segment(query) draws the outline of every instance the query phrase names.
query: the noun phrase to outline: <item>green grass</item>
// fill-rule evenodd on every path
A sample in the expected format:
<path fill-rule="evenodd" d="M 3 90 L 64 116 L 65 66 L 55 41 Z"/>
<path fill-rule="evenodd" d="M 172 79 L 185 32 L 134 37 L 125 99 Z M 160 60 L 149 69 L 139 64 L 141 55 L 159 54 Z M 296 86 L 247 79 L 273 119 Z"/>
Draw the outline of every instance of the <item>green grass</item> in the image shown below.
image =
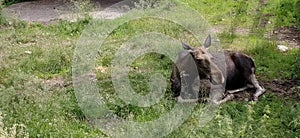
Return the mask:
<path fill-rule="evenodd" d="M 282 137 L 280 136 L 289 137 L 293 137 L 298 136 L 299 132 L 299 115 L 297 115 L 300 109 L 299 104 L 289 101 L 283 101 L 279 98 L 273 95 L 267 94 L 256 104 L 249 102 L 231 102 L 226 104 L 221 107 L 214 119 L 204 127 L 199 127 L 199 124 L 193 122 L 192 120 L 196 120 L 199 118 L 192 117 L 184 124 L 180 127 L 178 131 L 173 132 L 169 137 Z M 291 106 L 294 108 L 286 108 Z"/>
<path fill-rule="evenodd" d="M 24 22 L 16 21 L 8 25 L 4 18 L 0 16 L 0 111 L 2 115 L 0 119 L 0 138 L 2 133 L 12 133 L 9 128 L 14 128 L 15 123 L 25 125 L 24 130 L 18 129 L 21 137 L 27 134 L 31 137 L 107 137 L 104 133 L 97 129 L 90 126 L 89 120 L 79 108 L 72 84 L 72 62 L 73 54 L 77 41 L 90 20 L 86 19 L 75 23 L 63 22 L 46 26 L 39 24 L 29 24 Z M 299 14 L 293 6 L 299 4 L 297 0 L 289 1 L 285 0 L 277 1 L 270 0 L 268 4 L 264 6 L 260 1 L 206 0 L 202 1 L 192 0 L 181 0 L 186 4 L 200 13 L 214 26 L 221 26 L 226 28 L 218 35 L 224 48 L 245 52 L 254 58 L 257 68 L 257 76 L 262 80 L 267 81 L 277 79 L 283 80 L 300 79 L 300 52 L 296 49 L 283 53 L 279 52 L 276 47 L 276 41 L 271 38 L 263 38 L 264 34 L 278 27 L 297 26 Z M 255 104 L 247 101 L 233 101 L 222 105 L 213 120 L 203 127 L 198 123 L 204 104 L 200 103 L 195 108 L 190 117 L 177 129 L 166 137 L 296 137 L 300 135 L 300 112 L 299 97 L 295 99 L 280 97 L 268 90 L 266 94 L 261 97 L 260 101 Z M 144 32 L 159 32 L 187 42 L 192 45 L 197 45 L 191 34 L 182 27 L 167 21 L 163 21 L 152 18 L 148 18 L 141 20 L 131 21 L 119 27 L 107 38 L 98 56 L 96 65 L 106 69 L 102 72 L 97 72 L 97 85 L 102 89 L 101 93 L 110 110 L 121 118 L 141 122 L 154 120 L 167 113 L 174 107 L 175 102 L 171 97 L 169 85 L 162 100 L 150 107 L 143 108 L 127 104 L 119 98 L 114 89 L 110 74 L 112 70 L 111 62 L 115 53 L 123 42 L 128 41 L 131 37 Z M 155 53 L 150 53 L 136 59 L 130 66 L 129 78 L 131 87 L 138 93 L 146 96 L 150 91 L 150 86 L 146 85 L 153 74 L 160 73 L 168 81 L 171 71 L 172 62 L 168 57 Z M 265 14 L 271 14 L 270 19 L 273 23 L 261 28 L 261 22 Z M 251 33 L 241 34 L 235 32 L 235 28 L 249 29 Z M 55 83 L 57 79 L 62 81 L 62 86 Z M 277 8 L 282 6 L 287 8 Z M 290 13 L 283 18 L 286 13 Z"/>
<path fill-rule="evenodd" d="M 21 2 L 30 1 L 30 0 L 1 0 L 1 3 L 3 1 L 3 5 L 7 6 L 17 3 Z"/>

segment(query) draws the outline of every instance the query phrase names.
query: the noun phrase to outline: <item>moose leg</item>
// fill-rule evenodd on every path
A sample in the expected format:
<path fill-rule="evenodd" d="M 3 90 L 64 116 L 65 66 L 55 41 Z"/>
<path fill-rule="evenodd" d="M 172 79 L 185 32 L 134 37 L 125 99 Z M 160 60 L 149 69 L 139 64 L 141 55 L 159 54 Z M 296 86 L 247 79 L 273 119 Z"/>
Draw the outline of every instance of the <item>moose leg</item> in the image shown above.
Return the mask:
<path fill-rule="evenodd" d="M 254 74 L 251 74 L 250 76 L 250 80 L 252 84 L 253 84 L 256 89 L 256 91 L 253 96 L 253 100 L 256 101 L 257 101 L 259 96 L 263 94 L 265 91 L 265 89 L 259 85 L 259 83 L 256 78 Z"/>
<path fill-rule="evenodd" d="M 194 103 L 198 102 L 198 99 L 184 99 L 180 96 L 176 97 L 175 100 L 179 103 Z"/>
<path fill-rule="evenodd" d="M 234 96 L 233 94 L 229 94 L 225 96 L 224 95 L 225 91 L 225 87 L 222 85 L 211 85 L 210 97 L 212 102 L 217 105 L 219 105 L 231 100 L 235 97 Z"/>
<path fill-rule="evenodd" d="M 216 101 L 212 101 L 216 104 L 219 105 L 231 100 L 235 97 L 234 96 L 233 94 L 230 94 L 226 95 L 223 99 Z"/>
<path fill-rule="evenodd" d="M 247 84 L 247 86 L 237 89 L 233 90 L 227 90 L 228 93 L 231 94 L 237 93 L 245 90 L 251 88 L 255 87 L 252 85 Z"/>

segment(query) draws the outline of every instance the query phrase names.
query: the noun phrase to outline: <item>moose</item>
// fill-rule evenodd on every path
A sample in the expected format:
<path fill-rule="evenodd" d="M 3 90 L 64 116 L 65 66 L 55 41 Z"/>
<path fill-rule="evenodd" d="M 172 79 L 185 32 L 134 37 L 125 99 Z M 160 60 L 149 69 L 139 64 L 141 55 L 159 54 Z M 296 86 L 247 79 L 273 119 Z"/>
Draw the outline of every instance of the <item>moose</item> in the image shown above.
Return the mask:
<path fill-rule="evenodd" d="M 202 47 L 193 48 L 186 44 L 182 42 L 182 46 L 184 50 L 180 52 L 177 61 L 173 65 L 171 76 L 170 78 L 171 88 L 174 97 L 179 101 L 183 99 L 193 100 L 192 101 L 199 100 L 198 94 L 203 92 L 203 87 L 205 87 L 205 90 L 210 89 L 215 89 L 219 95 L 220 96 L 212 96 L 211 101 L 216 104 L 221 104 L 233 99 L 234 95 L 232 94 L 251 88 L 256 88 L 255 92 L 253 95 L 253 100 L 257 101 L 260 95 L 262 95 L 266 90 L 260 85 L 255 76 L 255 66 L 254 61 L 252 58 L 245 54 L 228 50 L 225 50 L 223 53 L 225 64 L 224 69 L 219 67 L 213 62 L 214 56 L 208 52 L 207 48 L 211 45 L 211 37 L 209 34 L 204 43 Z"/>

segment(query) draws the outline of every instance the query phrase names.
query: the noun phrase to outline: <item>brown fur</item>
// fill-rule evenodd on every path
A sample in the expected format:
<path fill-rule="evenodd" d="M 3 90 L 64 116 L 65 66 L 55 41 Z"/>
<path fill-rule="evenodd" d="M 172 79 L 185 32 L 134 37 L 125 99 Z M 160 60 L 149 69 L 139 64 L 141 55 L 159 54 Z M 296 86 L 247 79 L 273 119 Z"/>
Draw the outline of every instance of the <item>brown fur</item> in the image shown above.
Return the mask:
<path fill-rule="evenodd" d="M 247 83 L 251 83 L 249 76 L 255 73 L 255 66 L 254 62 L 252 58 L 244 54 L 236 52 L 230 51 L 225 51 L 224 54 L 225 54 L 226 68 L 226 75 L 227 73 L 226 80 L 226 89 L 229 90 L 237 89 L 242 87 L 246 86 Z"/>

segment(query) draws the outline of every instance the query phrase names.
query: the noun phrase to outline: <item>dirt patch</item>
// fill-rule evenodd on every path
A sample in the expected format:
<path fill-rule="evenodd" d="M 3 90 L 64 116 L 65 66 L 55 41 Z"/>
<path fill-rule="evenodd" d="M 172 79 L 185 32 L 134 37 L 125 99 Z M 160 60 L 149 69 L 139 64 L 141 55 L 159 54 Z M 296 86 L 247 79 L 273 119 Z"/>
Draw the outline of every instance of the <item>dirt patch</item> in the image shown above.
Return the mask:
<path fill-rule="evenodd" d="M 23 21 L 34 22 L 40 22 L 44 23 L 59 19 L 59 16 L 63 14 L 67 14 L 72 12 L 71 6 L 62 0 L 53 0 L 55 1 L 47 0 L 40 0 L 36 1 L 33 1 L 25 2 L 14 4 L 8 7 L 3 10 L 5 14 L 3 14 L 11 18 L 15 18 Z"/>
<path fill-rule="evenodd" d="M 298 100 L 300 99 L 300 80 L 274 80 L 270 81 L 260 81 L 260 84 L 266 89 L 266 93 L 272 93 L 280 97 L 284 98 L 288 98 Z M 249 89 L 245 91 L 244 91 L 234 94 L 235 98 L 233 99 L 236 101 L 247 101 L 252 100 L 252 94 L 256 93 L 255 92 L 255 89 Z"/>
<path fill-rule="evenodd" d="M 45 90 L 53 90 L 65 88 L 72 85 L 72 81 L 64 79 L 65 78 L 59 77 L 56 77 L 48 79 L 42 81 L 42 84 L 44 85 L 42 85 Z"/>
<path fill-rule="evenodd" d="M 283 27 L 281 28 L 276 29 L 273 31 L 273 35 L 279 44 L 286 45 L 291 48 L 299 48 L 300 46 L 299 47 L 300 34 L 300 30 L 296 27 Z"/>
<path fill-rule="evenodd" d="M 43 81 L 43 84 L 48 88 L 54 88 L 52 87 L 62 88 L 66 86 L 66 84 L 64 80 L 62 78 L 58 77 L 57 78 L 53 78 L 46 80 Z"/>
<path fill-rule="evenodd" d="M 59 20 L 67 20 L 73 22 L 79 19 L 83 18 L 87 14 L 94 18 L 109 19 L 113 19 L 121 16 L 128 11 L 128 8 L 124 10 L 124 7 L 128 7 L 127 3 L 117 3 L 121 1 L 119 0 L 94 1 L 91 6 L 93 7 L 91 11 L 82 11 L 77 7 L 84 7 L 78 3 L 73 3 L 67 0 L 38 0 L 34 1 L 31 1 L 14 4 L 8 7 L 3 9 L 3 15 L 9 19 L 16 19 L 28 22 L 37 22 L 47 24 Z M 115 5 L 112 7 L 110 6 Z"/>
<path fill-rule="evenodd" d="M 272 80 L 274 81 L 269 81 L 261 82 L 261 83 L 266 89 L 275 94 L 281 97 L 286 98 L 299 99 L 300 93 L 299 94 L 300 86 L 300 80 Z"/>

